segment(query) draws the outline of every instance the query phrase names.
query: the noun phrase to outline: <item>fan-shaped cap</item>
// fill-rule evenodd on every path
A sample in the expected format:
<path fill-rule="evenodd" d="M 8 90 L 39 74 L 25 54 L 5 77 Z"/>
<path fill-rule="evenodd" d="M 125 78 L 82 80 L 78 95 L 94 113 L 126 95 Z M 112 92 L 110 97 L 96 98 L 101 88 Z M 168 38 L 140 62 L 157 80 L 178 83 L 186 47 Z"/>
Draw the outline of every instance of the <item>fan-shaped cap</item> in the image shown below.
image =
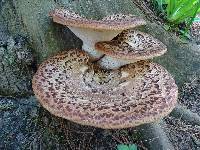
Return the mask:
<path fill-rule="evenodd" d="M 104 41 L 96 43 L 95 46 L 96 50 L 97 50 L 111 57 L 115 58 L 119 58 L 125 60 L 141 60 L 150 59 L 154 57 L 162 55 L 167 51 L 167 47 L 161 42 L 150 35 L 136 30 L 128 30 L 124 31 L 114 39 L 110 41 Z"/>
<path fill-rule="evenodd" d="M 177 98 L 177 87 L 172 77 L 164 68 L 157 64 L 145 61 L 141 61 L 136 63 L 125 66 L 118 70 L 112 71 L 101 70 L 101 69 L 88 62 L 88 55 L 82 51 L 72 50 L 51 58 L 44 62 L 39 68 L 32 81 L 34 93 L 44 108 L 45 108 L 53 114 L 83 125 L 95 126 L 95 127 L 112 129 L 133 127 L 144 123 L 148 123 L 156 120 L 168 115 L 175 106 Z"/>
<path fill-rule="evenodd" d="M 145 20 L 140 17 L 135 16 L 131 15 L 117 14 L 106 17 L 101 20 L 96 20 L 88 19 L 77 14 L 68 10 L 64 9 L 55 9 L 54 11 L 50 12 L 50 16 L 52 16 L 54 21 L 55 22 L 68 26 L 75 27 L 86 28 L 100 30 L 123 30 L 133 28 L 137 26 L 144 25 L 146 24 Z"/>

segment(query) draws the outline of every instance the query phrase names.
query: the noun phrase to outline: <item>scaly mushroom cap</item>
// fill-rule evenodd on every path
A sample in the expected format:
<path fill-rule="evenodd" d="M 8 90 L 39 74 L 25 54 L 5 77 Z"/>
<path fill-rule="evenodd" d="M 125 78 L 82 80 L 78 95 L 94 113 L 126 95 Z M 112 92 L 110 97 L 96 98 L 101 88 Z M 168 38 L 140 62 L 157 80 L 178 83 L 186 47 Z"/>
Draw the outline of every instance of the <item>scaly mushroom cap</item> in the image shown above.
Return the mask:
<path fill-rule="evenodd" d="M 106 17 L 101 20 L 96 20 L 88 19 L 77 14 L 68 10 L 64 9 L 55 9 L 54 11 L 50 12 L 50 16 L 54 17 L 53 18 L 53 21 L 67 26 L 76 27 L 93 29 L 100 30 L 123 30 L 133 28 L 137 26 L 144 25 L 146 24 L 145 20 L 140 17 L 137 17 L 133 15 L 127 15 L 119 14 L 113 15 Z"/>
<path fill-rule="evenodd" d="M 105 54 L 109 56 L 114 58 L 118 58 L 124 60 L 141 60 L 150 59 L 154 57 L 162 55 L 167 51 L 167 47 L 161 42 L 150 35 L 136 30 L 127 30 L 125 31 L 124 31 L 111 41 L 104 41 L 96 43 L 95 46 L 96 50 Z"/>
<path fill-rule="evenodd" d="M 44 62 L 39 68 L 32 81 L 34 93 L 44 108 L 45 108 L 53 114 L 83 125 L 88 125 L 103 128 L 112 129 L 133 127 L 144 123 L 148 123 L 156 120 L 168 115 L 175 106 L 177 98 L 177 87 L 172 77 L 164 68 L 157 64 L 146 61 L 142 61 L 122 67 L 119 70 L 111 71 L 102 70 L 88 61 L 88 56 L 84 51 L 72 50 L 51 58 Z"/>

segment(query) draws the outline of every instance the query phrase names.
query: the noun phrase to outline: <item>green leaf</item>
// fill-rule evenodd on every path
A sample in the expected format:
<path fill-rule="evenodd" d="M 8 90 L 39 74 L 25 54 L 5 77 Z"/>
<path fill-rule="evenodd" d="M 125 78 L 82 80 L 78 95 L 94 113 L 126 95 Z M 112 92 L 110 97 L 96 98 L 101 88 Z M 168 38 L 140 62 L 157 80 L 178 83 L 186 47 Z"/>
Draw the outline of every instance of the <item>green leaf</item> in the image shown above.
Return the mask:
<path fill-rule="evenodd" d="M 192 15 L 196 12 L 197 6 L 195 2 L 194 4 L 194 0 L 193 1 L 191 0 L 187 0 L 185 3 L 183 2 L 178 5 L 180 6 L 178 6 L 172 10 L 171 9 L 171 13 L 168 18 L 170 22 L 171 21 L 172 22 L 178 20 L 179 18 L 186 18 L 192 16 L 194 16 Z M 185 21 L 183 19 L 181 20 Z"/>
<path fill-rule="evenodd" d="M 134 144 L 124 145 L 126 144 L 120 144 L 117 146 L 117 150 L 137 150 L 137 146 Z"/>
<path fill-rule="evenodd" d="M 172 23 L 173 24 L 177 24 L 188 21 L 187 27 L 188 26 L 190 26 L 193 20 L 197 13 L 200 9 L 200 1 L 198 0 L 172 0 L 168 0 L 169 3 L 167 7 L 167 17 L 168 21 Z M 174 5 L 175 7 L 170 6 L 170 5 Z"/>
<path fill-rule="evenodd" d="M 195 18 L 194 17 L 193 22 L 200 22 L 200 18 Z"/>
<path fill-rule="evenodd" d="M 169 0 L 168 2 L 167 11 L 167 15 L 170 16 L 171 16 L 172 13 L 173 15 L 174 8 L 175 10 L 176 2 L 175 1 L 177 0 Z"/>
<path fill-rule="evenodd" d="M 154 1 L 152 2 L 157 4 L 157 7 L 155 8 L 159 9 L 159 12 L 166 12 L 166 18 L 171 28 L 177 28 L 180 23 L 184 23 L 186 25 L 183 30 L 184 30 L 185 33 L 187 33 L 191 26 L 193 22 L 200 22 L 198 21 L 200 20 L 195 18 L 198 12 L 199 14 L 200 12 L 200 0 L 151 0 Z M 166 8 L 162 6 L 167 6 Z"/>
<path fill-rule="evenodd" d="M 137 150 L 137 146 L 134 144 L 130 144 L 129 146 L 129 150 Z"/>
<path fill-rule="evenodd" d="M 128 145 L 122 144 L 121 144 L 117 146 L 117 150 L 129 150 L 129 149 Z"/>

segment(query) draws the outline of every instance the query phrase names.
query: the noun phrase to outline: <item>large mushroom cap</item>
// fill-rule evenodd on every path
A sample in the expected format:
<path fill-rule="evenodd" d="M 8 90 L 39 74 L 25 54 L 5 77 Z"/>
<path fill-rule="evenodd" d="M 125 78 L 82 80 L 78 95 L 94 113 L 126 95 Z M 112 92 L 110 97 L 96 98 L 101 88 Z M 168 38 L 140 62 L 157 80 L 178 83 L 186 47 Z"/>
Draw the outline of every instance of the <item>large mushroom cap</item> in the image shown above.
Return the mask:
<path fill-rule="evenodd" d="M 164 68 L 157 64 L 149 62 L 142 61 L 122 67 L 119 70 L 111 71 L 102 70 L 88 62 L 88 55 L 82 51 L 72 50 L 51 58 L 44 62 L 39 68 L 32 81 L 34 93 L 44 108 L 45 108 L 53 114 L 83 125 L 88 125 L 103 128 L 112 129 L 133 127 L 144 123 L 148 123 L 156 120 L 168 115 L 175 106 L 177 98 L 177 87 L 172 77 Z"/>
<path fill-rule="evenodd" d="M 104 41 L 96 43 L 95 46 L 96 50 L 97 50 L 105 54 L 114 58 L 119 58 L 125 60 L 141 60 L 150 59 L 154 57 L 162 55 L 167 51 L 167 47 L 161 42 L 150 35 L 137 30 L 128 30 L 124 31 L 114 39 L 110 41 Z"/>
<path fill-rule="evenodd" d="M 68 26 L 75 27 L 86 28 L 100 30 L 123 30 L 133 28 L 137 26 L 144 25 L 146 24 L 145 20 L 140 17 L 132 16 L 134 15 L 129 15 L 117 14 L 106 17 L 101 20 L 96 20 L 88 19 L 77 14 L 68 10 L 64 9 L 55 9 L 54 11 L 50 12 L 50 16 L 52 16 L 54 21 L 55 22 Z"/>

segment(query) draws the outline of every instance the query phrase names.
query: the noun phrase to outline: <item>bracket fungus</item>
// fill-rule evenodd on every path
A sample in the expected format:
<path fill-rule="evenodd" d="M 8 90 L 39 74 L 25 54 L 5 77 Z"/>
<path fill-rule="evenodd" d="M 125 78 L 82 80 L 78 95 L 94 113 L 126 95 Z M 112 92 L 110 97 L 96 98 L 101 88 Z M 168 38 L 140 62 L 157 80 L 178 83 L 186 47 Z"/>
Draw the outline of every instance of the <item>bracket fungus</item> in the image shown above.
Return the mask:
<path fill-rule="evenodd" d="M 124 31 L 120 34 L 114 39 L 110 41 L 107 41 L 99 42 L 95 44 L 95 48 L 106 55 L 103 58 L 99 60 L 99 64 L 104 68 L 109 69 L 115 69 L 127 64 L 133 63 L 140 60 L 152 59 L 154 57 L 160 56 L 164 54 L 167 50 L 167 47 L 161 42 L 150 35 L 136 30 L 128 30 Z"/>
<path fill-rule="evenodd" d="M 102 19 L 103 20 L 98 20 L 88 19 L 77 14 L 71 11 L 64 9 L 55 9 L 54 11 L 50 12 L 50 16 L 52 16 L 54 22 L 67 26 L 73 33 L 83 41 L 83 50 L 87 51 L 90 55 L 93 60 L 100 59 L 103 54 L 95 50 L 95 43 L 101 41 L 109 41 L 111 40 L 124 30 L 136 27 L 141 25 L 145 25 L 146 23 L 144 19 L 131 15 L 127 15 L 119 14 L 111 15 Z"/>
<path fill-rule="evenodd" d="M 126 30 L 140 25 L 144 25 L 145 21 L 141 18 L 130 15 L 112 15 L 100 20 L 95 20 L 87 19 L 67 10 L 61 9 L 57 9 L 51 12 L 54 21 L 61 24 L 66 25 L 79 37 L 83 40 L 83 50 L 73 50 L 67 51 L 50 58 L 41 64 L 33 78 L 32 84 L 34 92 L 43 107 L 55 115 L 83 125 L 87 125 L 107 129 L 115 129 L 133 127 L 146 123 L 152 122 L 162 118 L 170 113 L 177 103 L 178 89 L 172 76 L 162 66 L 145 59 L 149 59 L 164 54 L 167 50 L 166 46 L 148 34 L 135 30 Z M 98 63 L 93 62 L 94 58 L 98 58 Z M 105 55 L 104 58 L 100 56 Z"/>
<path fill-rule="evenodd" d="M 87 53 L 79 50 L 71 50 L 53 57 L 44 62 L 39 68 L 33 79 L 33 89 L 42 106 L 55 115 L 83 125 L 88 125 L 101 128 L 110 129 L 115 129 L 133 127 L 141 124 L 155 121 L 162 118 L 164 116 L 168 115 L 175 106 L 177 97 L 177 87 L 171 75 L 161 66 L 155 63 L 144 61 L 138 62 L 124 66 L 117 70 L 102 70 L 90 62 Z"/>

